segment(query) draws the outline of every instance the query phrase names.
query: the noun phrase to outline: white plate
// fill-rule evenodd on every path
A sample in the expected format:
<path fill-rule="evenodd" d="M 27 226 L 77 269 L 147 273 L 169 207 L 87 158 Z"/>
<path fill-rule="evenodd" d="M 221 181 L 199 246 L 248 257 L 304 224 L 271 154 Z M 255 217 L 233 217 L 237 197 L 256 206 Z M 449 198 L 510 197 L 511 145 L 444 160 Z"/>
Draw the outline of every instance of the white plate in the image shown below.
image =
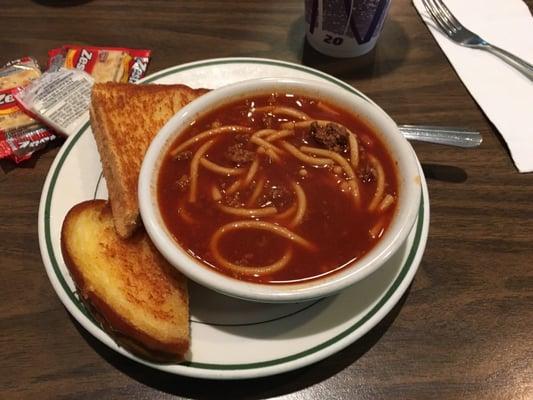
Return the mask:
<path fill-rule="evenodd" d="M 118 345 L 87 312 L 80 301 L 61 254 L 60 241 L 61 225 L 66 214 L 73 205 L 88 199 L 107 198 L 107 190 L 101 174 L 101 164 L 88 121 L 81 130 L 66 141 L 51 167 L 42 194 L 39 212 L 39 238 L 41 253 L 48 276 L 61 301 L 76 320 L 96 338 L 114 350 L 134 360 L 154 368 L 176 374 L 211 379 L 234 379 L 266 376 L 296 369 L 320 360 L 348 346 L 375 326 L 397 303 L 412 281 L 424 252 L 429 227 L 429 202 L 426 182 L 421 171 L 423 194 L 417 221 L 406 242 L 385 266 L 364 280 L 333 297 L 307 303 L 279 305 L 252 303 L 229 298 L 193 284 L 190 288 L 191 302 L 191 350 L 184 362 L 173 364 L 159 364 L 140 359 Z M 370 100 L 347 84 L 321 72 L 302 66 L 273 60 L 249 58 L 227 58 L 202 61 L 169 68 L 146 78 L 143 82 L 182 83 L 194 87 L 214 88 L 241 80 L 262 77 L 296 77 L 326 81 L 342 90 L 348 90 Z"/>

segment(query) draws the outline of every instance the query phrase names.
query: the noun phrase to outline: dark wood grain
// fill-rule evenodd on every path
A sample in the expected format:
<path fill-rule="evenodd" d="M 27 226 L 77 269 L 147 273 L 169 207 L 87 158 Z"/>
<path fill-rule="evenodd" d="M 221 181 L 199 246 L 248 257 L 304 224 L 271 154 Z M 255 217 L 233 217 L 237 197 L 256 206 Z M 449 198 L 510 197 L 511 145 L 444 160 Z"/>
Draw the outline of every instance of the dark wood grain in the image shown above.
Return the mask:
<path fill-rule="evenodd" d="M 182 1 L 33 1 L 3 0 L 0 4 L 2 30 L 0 63 L 25 55 L 33 55 L 45 66 L 47 50 L 69 42 L 153 49 L 150 73 L 177 64 L 214 57 L 237 56 L 267 57 L 306 64 L 341 78 L 369 95 L 400 123 L 458 125 L 478 129 L 485 139 L 480 149 L 464 150 L 417 143 L 413 144 L 427 176 L 431 201 L 431 227 L 426 252 L 412 287 L 390 314 L 373 330 L 345 350 L 317 364 L 279 376 L 241 382 L 215 382 L 184 378 L 157 372 L 130 361 L 104 347 L 71 319 L 50 285 L 38 249 L 37 216 L 42 184 L 61 143 L 56 143 L 30 161 L 18 166 L 0 160 L 0 399 L 173 398 L 265 398 L 284 395 L 287 399 L 533 399 L 533 174 L 518 174 L 502 139 L 474 102 L 419 18 L 409 0 L 394 0 L 390 16 L 376 50 L 357 60 L 337 60 L 321 56 L 304 43 L 303 0 Z"/>

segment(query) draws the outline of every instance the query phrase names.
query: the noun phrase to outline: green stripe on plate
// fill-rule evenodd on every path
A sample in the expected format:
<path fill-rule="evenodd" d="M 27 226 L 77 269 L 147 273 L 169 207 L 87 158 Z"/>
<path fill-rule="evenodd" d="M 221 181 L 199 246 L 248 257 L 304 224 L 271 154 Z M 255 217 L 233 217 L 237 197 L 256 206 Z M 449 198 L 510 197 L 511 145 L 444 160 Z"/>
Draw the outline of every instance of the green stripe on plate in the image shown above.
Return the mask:
<path fill-rule="evenodd" d="M 44 215 L 45 223 L 45 239 L 48 252 L 55 274 L 62 287 L 70 299 L 85 316 L 90 319 L 93 323 L 97 324 L 95 319 L 85 306 L 67 284 L 60 270 L 54 251 L 51 239 L 50 228 L 50 211 L 54 188 L 63 165 L 68 155 L 76 143 L 81 137 L 83 133 L 87 130 L 90 124 L 87 121 L 69 144 L 62 157 L 59 161 L 54 171 L 46 198 Z"/>
<path fill-rule="evenodd" d="M 184 65 L 159 72 L 152 75 L 143 80 L 142 83 L 150 83 L 169 75 L 184 71 L 201 67 L 224 64 L 242 63 L 268 65 L 281 67 L 285 67 L 304 72 L 320 77 L 339 86 L 368 101 L 372 102 L 369 98 L 346 83 L 330 75 L 305 66 L 280 61 L 263 59 L 243 58 L 232 58 L 230 59 L 216 59 L 190 63 Z"/>

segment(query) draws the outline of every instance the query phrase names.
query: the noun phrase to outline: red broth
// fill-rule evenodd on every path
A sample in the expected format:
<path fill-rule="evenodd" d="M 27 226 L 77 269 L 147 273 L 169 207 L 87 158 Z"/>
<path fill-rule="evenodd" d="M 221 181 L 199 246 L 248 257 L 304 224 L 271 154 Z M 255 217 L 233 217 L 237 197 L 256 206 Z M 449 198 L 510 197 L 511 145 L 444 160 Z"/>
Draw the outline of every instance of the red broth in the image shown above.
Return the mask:
<path fill-rule="evenodd" d="M 277 283 L 298 282 L 330 274 L 361 258 L 373 248 L 388 227 L 396 209 L 398 181 L 395 163 L 372 129 L 355 115 L 323 102 L 293 94 L 274 94 L 237 101 L 213 110 L 194 122 L 175 142 L 162 162 L 157 189 L 158 201 L 164 223 L 180 246 L 205 265 L 223 274 L 243 280 L 261 283 Z M 350 134 L 356 139 L 357 153 L 351 151 L 356 148 L 349 139 Z M 230 129 L 225 126 L 246 127 Z M 335 122 L 311 122 L 311 120 Z"/>

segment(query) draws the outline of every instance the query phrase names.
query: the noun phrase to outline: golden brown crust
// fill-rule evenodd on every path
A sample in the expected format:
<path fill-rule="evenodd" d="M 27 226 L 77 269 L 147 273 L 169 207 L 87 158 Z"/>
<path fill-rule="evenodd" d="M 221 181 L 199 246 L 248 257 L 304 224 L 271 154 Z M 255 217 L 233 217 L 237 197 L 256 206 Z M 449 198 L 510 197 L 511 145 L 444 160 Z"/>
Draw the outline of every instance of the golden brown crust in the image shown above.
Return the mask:
<path fill-rule="evenodd" d="M 184 85 L 138 85 L 108 82 L 94 84 L 91 101 L 91 125 L 102 161 L 104 175 L 107 185 L 116 229 L 120 236 L 125 238 L 131 235 L 140 224 L 137 194 L 137 182 L 143 158 L 152 139 L 166 122 L 180 109 L 194 99 L 208 91 L 204 89 L 192 89 Z"/>
<path fill-rule="evenodd" d="M 185 278 L 166 262 L 156 250 L 142 229 L 128 239 L 122 239 L 115 233 L 110 208 L 104 200 L 93 200 L 78 204 L 71 209 L 64 220 L 61 235 L 61 246 L 64 260 L 84 301 L 111 334 L 123 345 L 136 354 L 156 360 L 173 360 L 181 358 L 189 346 L 189 322 L 187 286 Z"/>

